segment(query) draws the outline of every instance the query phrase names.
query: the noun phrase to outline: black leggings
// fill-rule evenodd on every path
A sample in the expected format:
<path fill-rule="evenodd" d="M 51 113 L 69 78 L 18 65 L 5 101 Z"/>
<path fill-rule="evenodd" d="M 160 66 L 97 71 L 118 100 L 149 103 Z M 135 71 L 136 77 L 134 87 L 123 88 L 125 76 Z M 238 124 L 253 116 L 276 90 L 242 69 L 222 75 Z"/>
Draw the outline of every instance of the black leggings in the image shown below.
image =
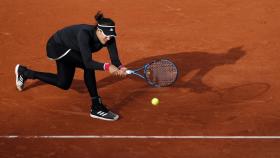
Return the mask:
<path fill-rule="evenodd" d="M 91 97 L 94 98 L 98 97 L 98 95 L 96 83 L 95 70 L 89 69 L 86 68 L 83 63 L 82 58 L 79 52 L 74 52 L 76 51 L 71 50 L 67 55 L 60 59 L 56 61 L 57 69 L 57 74 L 43 72 L 33 71 L 32 76 L 33 79 L 39 79 L 39 80 L 44 82 L 58 87 L 65 90 L 69 89 L 73 80 L 76 67 L 81 68 L 84 70 L 84 81 Z"/>

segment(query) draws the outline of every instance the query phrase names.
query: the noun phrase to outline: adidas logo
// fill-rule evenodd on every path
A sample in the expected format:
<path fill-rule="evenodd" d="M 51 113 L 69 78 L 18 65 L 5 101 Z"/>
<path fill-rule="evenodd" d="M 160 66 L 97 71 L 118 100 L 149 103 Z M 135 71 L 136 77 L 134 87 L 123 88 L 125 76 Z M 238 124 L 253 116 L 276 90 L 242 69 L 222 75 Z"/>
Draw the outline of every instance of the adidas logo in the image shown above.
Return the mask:
<path fill-rule="evenodd" d="M 108 114 L 109 113 L 107 113 L 100 111 L 96 113 L 98 114 L 104 117 L 104 116 Z"/>

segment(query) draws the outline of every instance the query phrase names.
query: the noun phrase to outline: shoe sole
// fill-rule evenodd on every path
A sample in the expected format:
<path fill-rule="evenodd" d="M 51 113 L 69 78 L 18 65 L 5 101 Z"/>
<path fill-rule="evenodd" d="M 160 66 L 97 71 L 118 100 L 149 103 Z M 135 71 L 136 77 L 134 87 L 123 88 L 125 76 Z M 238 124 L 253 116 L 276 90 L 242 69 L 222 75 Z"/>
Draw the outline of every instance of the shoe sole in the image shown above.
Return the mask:
<path fill-rule="evenodd" d="M 15 68 L 16 82 L 16 86 L 19 91 L 22 91 L 24 89 L 22 87 L 18 85 L 18 71 L 20 64 L 17 64 Z"/>
<path fill-rule="evenodd" d="M 94 115 L 90 114 L 90 117 L 102 120 L 109 121 L 114 121 L 118 120 L 119 116 L 118 114 L 117 117 L 114 119 L 109 119 L 101 117 Z"/>

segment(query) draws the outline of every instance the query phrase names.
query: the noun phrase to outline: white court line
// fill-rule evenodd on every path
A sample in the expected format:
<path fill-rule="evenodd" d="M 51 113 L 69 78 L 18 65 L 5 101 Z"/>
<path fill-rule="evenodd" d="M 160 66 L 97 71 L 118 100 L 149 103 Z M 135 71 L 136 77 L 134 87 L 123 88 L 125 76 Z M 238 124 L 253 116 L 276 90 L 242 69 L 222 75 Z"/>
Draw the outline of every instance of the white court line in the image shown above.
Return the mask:
<path fill-rule="evenodd" d="M 280 136 L 135 136 L 107 135 L 48 135 L 50 136 L 45 135 L 31 136 L 12 135 L 8 135 L 6 136 L 0 136 L 0 138 L 9 139 L 280 139 Z"/>

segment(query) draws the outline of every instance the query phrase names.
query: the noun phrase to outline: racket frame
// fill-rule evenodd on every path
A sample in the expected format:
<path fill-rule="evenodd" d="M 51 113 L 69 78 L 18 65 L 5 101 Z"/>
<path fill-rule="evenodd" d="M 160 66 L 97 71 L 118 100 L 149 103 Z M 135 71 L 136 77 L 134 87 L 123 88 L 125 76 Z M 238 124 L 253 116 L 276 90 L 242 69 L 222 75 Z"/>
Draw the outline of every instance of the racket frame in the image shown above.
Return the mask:
<path fill-rule="evenodd" d="M 176 77 L 174 81 L 175 82 L 177 80 L 178 76 L 178 69 L 176 65 L 174 63 L 167 59 L 158 59 L 160 60 L 155 60 L 137 69 L 133 70 L 126 70 L 126 73 L 130 75 L 131 74 L 135 75 L 143 79 L 147 82 L 148 82 L 149 85 L 156 87 L 161 87 L 161 86 L 150 81 L 146 78 L 147 68 L 152 64 L 158 61 L 165 60 L 173 64 L 174 68 L 175 67 L 177 71 Z M 145 71 L 143 73 L 144 75 L 139 74 L 141 73 L 136 73 L 141 70 Z"/>

